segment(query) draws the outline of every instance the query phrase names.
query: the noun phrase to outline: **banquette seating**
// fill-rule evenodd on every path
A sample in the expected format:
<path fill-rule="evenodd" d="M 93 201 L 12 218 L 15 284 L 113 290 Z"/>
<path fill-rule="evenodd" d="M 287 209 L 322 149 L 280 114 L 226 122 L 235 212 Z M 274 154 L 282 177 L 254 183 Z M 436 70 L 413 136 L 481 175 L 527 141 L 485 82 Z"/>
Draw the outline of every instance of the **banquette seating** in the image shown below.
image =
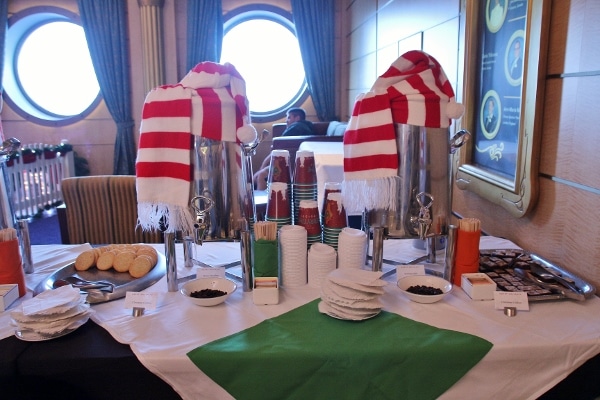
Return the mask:
<path fill-rule="evenodd" d="M 135 176 L 131 175 L 100 175 L 96 176 L 72 177 L 63 179 L 61 185 L 65 207 L 58 207 L 58 213 L 62 242 L 67 244 L 89 243 L 95 245 L 116 243 L 120 244 L 141 243 L 161 243 L 163 239 L 162 233 L 157 231 L 143 231 L 137 225 L 137 198 Z"/>
<path fill-rule="evenodd" d="M 343 141 L 343 137 L 347 124 L 346 122 L 332 121 L 327 122 L 313 122 L 314 130 L 314 135 L 300 136 L 281 136 L 286 127 L 286 123 L 281 123 L 273 124 L 272 129 L 272 150 L 288 150 L 290 153 L 290 159 L 294 161 L 296 152 L 302 142 L 308 141 L 315 142 L 321 141 L 326 142 L 339 142 Z"/>

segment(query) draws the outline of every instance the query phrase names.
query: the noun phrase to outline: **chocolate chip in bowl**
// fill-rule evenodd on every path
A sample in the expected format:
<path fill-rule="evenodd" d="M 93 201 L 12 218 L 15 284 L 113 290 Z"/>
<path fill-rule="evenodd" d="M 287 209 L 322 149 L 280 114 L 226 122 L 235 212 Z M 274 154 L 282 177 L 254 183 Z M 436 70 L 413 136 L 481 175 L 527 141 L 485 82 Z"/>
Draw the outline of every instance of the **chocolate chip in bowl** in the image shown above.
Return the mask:
<path fill-rule="evenodd" d="M 236 290 L 237 286 L 235 282 L 225 278 L 199 278 L 190 281 L 184 284 L 179 292 L 196 305 L 205 306 L 214 306 L 222 303 Z"/>
<path fill-rule="evenodd" d="M 452 284 L 442 278 L 431 275 L 410 275 L 399 279 L 397 285 L 402 293 L 412 301 L 426 304 L 438 302 L 448 294 L 452 289 Z"/>

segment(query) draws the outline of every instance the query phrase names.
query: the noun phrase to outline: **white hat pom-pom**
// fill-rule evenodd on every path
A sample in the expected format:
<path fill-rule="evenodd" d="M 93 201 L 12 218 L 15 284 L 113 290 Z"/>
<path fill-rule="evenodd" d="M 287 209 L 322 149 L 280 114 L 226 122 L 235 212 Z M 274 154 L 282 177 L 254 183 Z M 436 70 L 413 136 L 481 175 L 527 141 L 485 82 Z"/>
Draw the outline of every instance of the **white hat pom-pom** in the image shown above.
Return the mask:
<path fill-rule="evenodd" d="M 461 117 L 464 113 L 465 109 L 464 105 L 458 103 L 453 99 L 451 99 L 446 108 L 446 113 L 449 118 L 453 119 L 457 119 Z"/>
<path fill-rule="evenodd" d="M 257 132 L 254 126 L 249 124 L 246 124 L 237 129 L 237 137 L 240 142 L 246 144 L 251 143 L 255 141 L 257 137 Z"/>

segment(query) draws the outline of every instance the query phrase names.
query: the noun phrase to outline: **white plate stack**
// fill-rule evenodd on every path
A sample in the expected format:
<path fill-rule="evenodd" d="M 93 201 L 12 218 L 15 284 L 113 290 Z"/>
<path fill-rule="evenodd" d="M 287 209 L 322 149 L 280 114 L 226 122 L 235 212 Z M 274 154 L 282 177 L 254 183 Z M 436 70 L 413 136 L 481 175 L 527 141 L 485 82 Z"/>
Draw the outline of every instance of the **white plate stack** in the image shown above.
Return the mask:
<path fill-rule="evenodd" d="M 358 269 L 336 269 L 328 274 L 321 287 L 321 302 L 319 302 L 319 311 L 334 318 L 346 320 L 358 321 L 371 318 L 379 314 L 383 306 L 378 297 L 384 293 L 383 287 L 388 283 L 380 279 L 383 273 Z"/>
<path fill-rule="evenodd" d="M 368 242 L 367 235 L 364 231 L 354 228 L 346 227 L 341 230 L 338 240 L 338 268 L 348 268 L 361 269 L 366 263 L 367 250 Z"/>
<path fill-rule="evenodd" d="M 336 262 L 337 254 L 334 248 L 326 244 L 320 243 L 313 243 L 308 252 L 308 283 L 310 287 L 320 288 L 323 281 L 330 272 L 336 269 Z"/>
<path fill-rule="evenodd" d="M 307 232 L 304 227 L 297 225 L 285 225 L 280 228 L 279 233 L 281 276 L 281 283 L 283 287 L 295 287 L 307 284 Z"/>
<path fill-rule="evenodd" d="M 27 341 L 39 341 L 48 340 L 68 334 L 87 322 L 92 311 L 89 304 L 85 303 L 85 295 L 81 295 L 79 290 L 69 285 L 45 291 L 36 296 L 23 302 L 18 308 L 11 312 L 12 323 L 16 326 L 15 337 Z"/>

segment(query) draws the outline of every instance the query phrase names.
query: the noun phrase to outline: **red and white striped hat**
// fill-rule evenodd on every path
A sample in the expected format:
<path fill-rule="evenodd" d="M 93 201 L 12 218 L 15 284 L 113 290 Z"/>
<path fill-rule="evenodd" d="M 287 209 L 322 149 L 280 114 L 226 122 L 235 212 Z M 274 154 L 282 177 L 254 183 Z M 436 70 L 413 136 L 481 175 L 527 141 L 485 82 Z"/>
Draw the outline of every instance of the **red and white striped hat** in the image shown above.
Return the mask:
<path fill-rule="evenodd" d="M 250 123 L 249 108 L 245 90 L 245 82 L 233 65 L 226 63 L 222 65 L 212 62 L 204 62 L 196 65 L 178 84 L 161 86 L 149 92 L 143 107 L 137 158 L 136 163 L 136 180 L 138 204 L 138 222 L 142 229 L 158 228 L 166 222 L 168 231 L 184 230 L 191 231 L 194 221 L 189 209 L 189 194 L 193 173 L 190 161 L 194 135 L 220 141 L 244 143 L 250 143 L 256 139 L 256 130 Z"/>
<path fill-rule="evenodd" d="M 395 195 L 395 187 L 399 164 L 394 124 L 406 124 L 434 128 L 448 128 L 452 120 L 461 117 L 465 107 L 456 103 L 453 89 L 441 66 L 433 57 L 422 51 L 409 51 L 396 60 L 385 73 L 378 78 L 369 92 L 357 96 L 351 117 L 344 135 L 344 204 L 352 211 L 361 211 L 365 209 L 389 208 Z"/>

